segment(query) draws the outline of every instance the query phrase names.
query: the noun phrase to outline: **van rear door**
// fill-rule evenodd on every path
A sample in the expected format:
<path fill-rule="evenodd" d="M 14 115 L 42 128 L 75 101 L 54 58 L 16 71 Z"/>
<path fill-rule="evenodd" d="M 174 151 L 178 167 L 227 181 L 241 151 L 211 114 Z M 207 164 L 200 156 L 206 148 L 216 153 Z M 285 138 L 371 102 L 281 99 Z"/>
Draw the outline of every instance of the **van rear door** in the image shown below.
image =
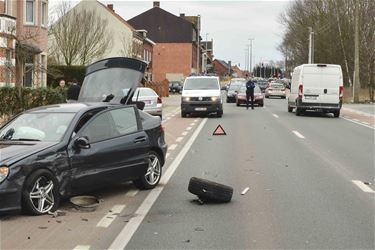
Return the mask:
<path fill-rule="evenodd" d="M 340 87 L 342 84 L 342 74 L 341 67 L 337 65 L 318 65 L 306 65 L 303 69 L 303 75 L 302 79 L 303 85 L 303 97 L 302 101 L 308 103 L 338 104 L 340 102 L 339 95 Z"/>

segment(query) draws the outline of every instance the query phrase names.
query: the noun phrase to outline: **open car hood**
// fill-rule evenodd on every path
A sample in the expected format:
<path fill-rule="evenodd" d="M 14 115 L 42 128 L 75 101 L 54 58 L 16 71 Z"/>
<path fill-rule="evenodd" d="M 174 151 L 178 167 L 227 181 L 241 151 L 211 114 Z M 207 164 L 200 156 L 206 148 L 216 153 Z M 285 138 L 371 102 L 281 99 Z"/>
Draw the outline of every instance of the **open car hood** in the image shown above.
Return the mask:
<path fill-rule="evenodd" d="M 139 86 L 144 74 L 147 64 L 144 62 L 136 59 L 123 57 L 118 57 L 114 58 L 110 58 L 98 61 L 90 65 L 86 68 L 86 73 L 84 81 L 82 85 L 78 101 L 81 102 L 99 102 L 106 101 L 112 103 L 130 104 L 133 95 L 136 88 Z"/>

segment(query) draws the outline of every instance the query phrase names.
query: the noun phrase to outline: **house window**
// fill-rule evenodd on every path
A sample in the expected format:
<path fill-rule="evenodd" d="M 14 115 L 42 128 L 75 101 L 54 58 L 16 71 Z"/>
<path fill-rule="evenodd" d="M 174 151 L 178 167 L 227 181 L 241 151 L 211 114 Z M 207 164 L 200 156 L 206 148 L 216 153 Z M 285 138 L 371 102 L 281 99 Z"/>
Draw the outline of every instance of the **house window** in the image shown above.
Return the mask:
<path fill-rule="evenodd" d="M 41 24 L 43 27 L 47 27 L 48 17 L 48 11 L 47 2 L 42 2 L 41 9 Z"/>
<path fill-rule="evenodd" d="M 10 15 L 12 15 L 12 0 L 5 0 L 5 14 Z"/>
<path fill-rule="evenodd" d="M 24 87 L 32 87 L 33 85 L 34 66 L 34 56 L 32 55 L 28 55 L 25 61 L 24 74 L 24 79 L 23 83 Z"/>
<path fill-rule="evenodd" d="M 34 10 L 35 0 L 26 0 L 26 6 L 25 10 L 26 9 L 25 13 L 26 23 L 29 24 L 34 24 L 34 18 L 35 20 L 34 14 Z"/>
<path fill-rule="evenodd" d="M 5 80 L 6 86 L 10 86 L 10 85 L 12 81 L 12 71 L 13 67 L 12 62 L 12 51 L 8 49 L 6 51 L 6 61 L 5 66 L 6 64 L 5 75 Z"/>

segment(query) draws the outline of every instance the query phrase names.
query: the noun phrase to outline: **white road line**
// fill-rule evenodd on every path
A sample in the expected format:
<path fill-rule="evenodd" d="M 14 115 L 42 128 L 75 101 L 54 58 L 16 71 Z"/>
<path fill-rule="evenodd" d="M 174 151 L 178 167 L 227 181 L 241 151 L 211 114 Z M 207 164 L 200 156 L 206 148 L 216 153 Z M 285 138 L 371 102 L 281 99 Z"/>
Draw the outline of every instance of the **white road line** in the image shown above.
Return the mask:
<path fill-rule="evenodd" d="M 359 122 L 359 120 L 357 119 L 353 119 L 353 121 Z"/>
<path fill-rule="evenodd" d="M 272 114 L 275 118 L 279 118 L 279 116 L 275 114 Z"/>
<path fill-rule="evenodd" d="M 375 127 L 370 125 L 371 126 L 361 123 L 362 122 L 357 122 L 351 119 L 349 119 L 345 117 L 341 117 L 341 118 L 356 124 L 369 128 L 375 130 Z"/>
<path fill-rule="evenodd" d="M 147 214 L 158 197 L 179 165 L 189 150 L 205 124 L 208 118 L 204 118 L 192 136 L 182 149 L 174 161 L 170 165 L 161 179 L 160 184 L 164 184 L 158 186 L 151 190 L 149 194 L 135 213 L 138 216 L 132 217 L 109 247 L 109 249 L 125 249 L 125 248 Z"/>
<path fill-rule="evenodd" d="M 176 142 L 181 142 L 183 139 L 183 137 L 178 137 L 176 140 Z"/>
<path fill-rule="evenodd" d="M 198 119 L 195 119 L 194 122 L 198 122 Z"/>
<path fill-rule="evenodd" d="M 249 188 L 250 187 L 246 187 L 241 193 L 241 195 L 244 195 L 248 192 Z"/>
<path fill-rule="evenodd" d="M 352 182 L 360 188 L 363 192 L 370 193 L 375 193 L 375 191 L 373 190 L 365 184 L 362 182 L 358 180 L 352 180 Z"/>
<path fill-rule="evenodd" d="M 89 250 L 90 248 L 90 246 L 88 245 L 78 245 L 72 250 Z"/>
<path fill-rule="evenodd" d="M 291 131 L 298 137 L 302 139 L 306 138 L 305 137 L 297 131 L 295 130 Z"/>
<path fill-rule="evenodd" d="M 182 136 L 186 136 L 188 133 L 189 132 L 186 131 L 182 132 Z"/>
<path fill-rule="evenodd" d="M 196 124 L 194 122 L 190 124 L 190 126 L 194 126 Z"/>
<path fill-rule="evenodd" d="M 171 150 L 172 151 L 176 149 L 177 145 L 178 144 L 173 144 L 167 148 L 169 149 L 167 150 Z"/>
<path fill-rule="evenodd" d="M 361 122 L 366 125 L 370 125 L 370 123 L 366 122 Z"/>
<path fill-rule="evenodd" d="M 187 127 L 186 130 L 191 130 L 193 128 L 191 127 Z"/>
<path fill-rule="evenodd" d="M 167 153 L 166 155 L 166 159 L 168 159 L 170 155 L 170 153 Z"/>
<path fill-rule="evenodd" d="M 106 228 L 115 220 L 118 215 L 126 206 L 127 205 L 115 205 L 111 210 L 111 212 L 109 212 L 100 220 L 96 226 L 97 227 L 101 227 Z"/>
<path fill-rule="evenodd" d="M 125 196 L 128 197 L 135 197 L 139 191 L 138 189 L 133 189 L 135 190 L 129 190 L 126 194 Z"/>

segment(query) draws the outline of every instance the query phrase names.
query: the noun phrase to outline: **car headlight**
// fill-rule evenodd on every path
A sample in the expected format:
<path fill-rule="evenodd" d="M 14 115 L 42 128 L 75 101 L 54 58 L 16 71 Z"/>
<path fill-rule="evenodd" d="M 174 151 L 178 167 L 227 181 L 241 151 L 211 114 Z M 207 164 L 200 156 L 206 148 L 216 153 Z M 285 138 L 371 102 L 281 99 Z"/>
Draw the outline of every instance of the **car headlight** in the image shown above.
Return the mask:
<path fill-rule="evenodd" d="M 6 166 L 1 166 L 0 169 L 0 183 L 2 183 L 7 177 L 9 173 L 9 168 Z"/>
<path fill-rule="evenodd" d="M 218 96 L 213 96 L 212 98 L 211 96 L 211 101 L 215 101 L 214 102 L 218 100 L 219 100 L 220 97 Z"/>
<path fill-rule="evenodd" d="M 190 97 L 184 97 L 183 100 L 186 101 L 190 101 Z"/>

